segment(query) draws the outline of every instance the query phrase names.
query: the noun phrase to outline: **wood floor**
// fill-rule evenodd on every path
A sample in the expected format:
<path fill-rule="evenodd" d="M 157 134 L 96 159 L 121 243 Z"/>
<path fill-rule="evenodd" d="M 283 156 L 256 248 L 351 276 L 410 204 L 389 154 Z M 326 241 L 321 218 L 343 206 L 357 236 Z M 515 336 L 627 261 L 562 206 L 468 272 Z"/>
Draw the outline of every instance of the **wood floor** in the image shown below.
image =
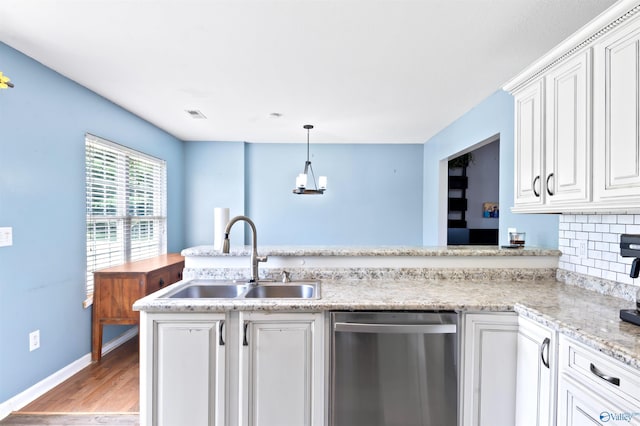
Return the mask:
<path fill-rule="evenodd" d="M 38 426 L 42 425 L 55 426 L 91 426 L 95 425 L 122 426 L 139 426 L 139 418 L 138 414 L 101 414 L 97 413 L 87 414 L 76 413 L 66 414 L 30 414 L 18 412 L 12 414 L 4 420 L 0 421 L 0 425 L 5 426 Z"/>
<path fill-rule="evenodd" d="M 92 364 L 20 410 L 24 413 L 69 413 L 73 412 L 128 413 L 139 411 L 139 367 L 138 338 L 133 338 L 103 357 L 101 361 Z"/>

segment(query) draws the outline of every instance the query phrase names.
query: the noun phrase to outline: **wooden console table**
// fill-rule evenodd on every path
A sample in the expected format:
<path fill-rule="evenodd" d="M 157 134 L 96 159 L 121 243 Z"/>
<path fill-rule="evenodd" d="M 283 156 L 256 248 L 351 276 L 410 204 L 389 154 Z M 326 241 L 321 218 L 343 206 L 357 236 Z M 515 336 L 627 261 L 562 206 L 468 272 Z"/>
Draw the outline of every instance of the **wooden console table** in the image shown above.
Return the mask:
<path fill-rule="evenodd" d="M 139 312 L 132 311 L 132 306 L 135 301 L 163 287 L 174 283 L 182 279 L 182 272 L 184 268 L 184 257 L 179 254 L 166 254 L 151 258 L 104 269 L 94 272 L 94 288 L 92 322 L 92 362 L 101 360 L 103 329 L 104 324 L 128 325 L 139 324 Z"/>

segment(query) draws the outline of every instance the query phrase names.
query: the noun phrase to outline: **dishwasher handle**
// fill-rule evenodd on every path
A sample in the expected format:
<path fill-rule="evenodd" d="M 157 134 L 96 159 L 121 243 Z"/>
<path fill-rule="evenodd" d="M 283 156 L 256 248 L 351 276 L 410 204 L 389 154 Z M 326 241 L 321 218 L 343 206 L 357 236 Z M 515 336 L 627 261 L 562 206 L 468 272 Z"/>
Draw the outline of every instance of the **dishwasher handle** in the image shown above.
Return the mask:
<path fill-rule="evenodd" d="M 364 323 L 336 322 L 334 325 L 334 331 L 339 332 L 366 333 L 378 333 L 401 334 L 449 334 L 456 333 L 457 329 L 456 324 L 386 324 Z"/>

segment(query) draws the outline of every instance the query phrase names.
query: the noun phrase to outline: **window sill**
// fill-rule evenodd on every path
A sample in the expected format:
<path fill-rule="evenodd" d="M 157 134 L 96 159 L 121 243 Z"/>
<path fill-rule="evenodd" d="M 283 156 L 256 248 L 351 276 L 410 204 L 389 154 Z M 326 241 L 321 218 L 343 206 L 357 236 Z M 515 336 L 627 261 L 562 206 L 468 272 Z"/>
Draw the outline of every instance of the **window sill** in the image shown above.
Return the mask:
<path fill-rule="evenodd" d="M 90 295 L 86 297 L 88 298 L 83 302 L 83 308 L 85 308 L 85 309 L 89 307 L 93 304 L 93 294 Z"/>

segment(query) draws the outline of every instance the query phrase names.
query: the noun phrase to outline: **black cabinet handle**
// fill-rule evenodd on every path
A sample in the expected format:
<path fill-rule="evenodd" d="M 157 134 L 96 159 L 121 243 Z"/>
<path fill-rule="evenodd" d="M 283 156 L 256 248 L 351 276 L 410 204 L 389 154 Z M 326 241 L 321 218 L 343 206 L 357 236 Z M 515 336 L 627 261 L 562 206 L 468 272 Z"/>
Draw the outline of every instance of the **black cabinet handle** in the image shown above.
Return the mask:
<path fill-rule="evenodd" d="M 542 362 L 544 366 L 548 368 L 550 367 L 549 360 L 549 350 L 550 340 L 549 338 L 545 338 L 541 346 L 540 353 L 540 357 Z M 546 355 L 547 359 L 545 361 L 545 348 L 546 350 Z"/>
<path fill-rule="evenodd" d="M 224 346 L 225 344 L 225 342 L 223 338 L 223 331 L 225 322 L 226 321 L 222 320 L 219 325 L 219 344 L 220 346 Z"/>
<path fill-rule="evenodd" d="M 554 194 L 551 190 L 549 186 L 549 181 L 554 175 L 554 173 L 550 173 L 552 174 L 549 174 L 546 180 L 546 188 L 548 195 L 553 196 Z"/>
<path fill-rule="evenodd" d="M 540 180 L 540 176 L 539 175 L 535 177 L 532 184 L 532 188 L 535 196 L 538 197 L 540 197 L 540 193 L 536 191 L 536 182 Z"/>
<path fill-rule="evenodd" d="M 159 281 L 159 287 L 161 288 L 165 285 L 165 281 L 161 278 Z"/>
<path fill-rule="evenodd" d="M 244 322 L 243 331 L 243 346 L 247 346 L 249 345 L 247 336 L 248 332 L 248 328 L 249 322 L 247 321 Z"/>
<path fill-rule="evenodd" d="M 620 379 L 616 377 L 610 376 L 607 375 L 602 372 L 592 363 L 590 365 L 590 370 L 593 374 L 602 379 L 616 386 L 620 386 Z"/>

